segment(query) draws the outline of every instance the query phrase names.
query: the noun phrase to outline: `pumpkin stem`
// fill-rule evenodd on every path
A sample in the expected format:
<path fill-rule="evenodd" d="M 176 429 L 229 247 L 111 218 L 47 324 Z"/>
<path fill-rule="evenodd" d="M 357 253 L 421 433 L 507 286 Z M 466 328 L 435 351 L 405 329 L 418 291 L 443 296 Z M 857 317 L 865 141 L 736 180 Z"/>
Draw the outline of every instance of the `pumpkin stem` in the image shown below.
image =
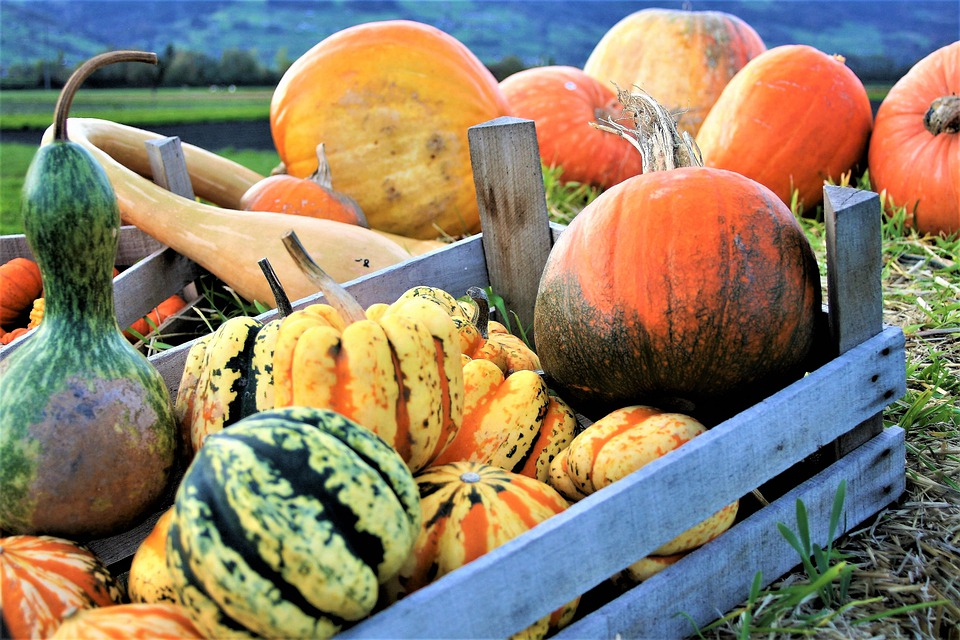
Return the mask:
<path fill-rule="evenodd" d="M 94 72 L 106 65 L 123 62 L 143 62 L 153 64 L 159 63 L 156 53 L 131 50 L 119 50 L 100 54 L 89 59 L 82 64 L 72 73 L 59 95 L 54 110 L 54 127 L 53 134 L 54 140 L 63 142 L 68 140 L 66 126 L 69 110 L 76 92 L 85 80 Z"/>
<path fill-rule="evenodd" d="M 680 167 L 703 166 L 700 150 L 688 132 L 680 133 L 672 115 L 650 95 L 638 88 L 633 93 L 617 86 L 618 99 L 623 107 L 624 112 L 632 115 L 633 127 L 623 125 L 609 117 L 600 123 L 590 123 L 595 128 L 621 136 L 633 145 L 641 154 L 643 161 L 643 173 L 675 169 Z"/>
<path fill-rule="evenodd" d="M 290 230 L 281 239 L 288 252 L 306 276 L 320 291 L 325 297 L 328 303 L 338 311 L 347 324 L 365 319 L 366 315 L 361 305 L 338 283 L 317 264 L 309 255 L 294 231 Z"/>
<path fill-rule="evenodd" d="M 472 300 L 478 311 L 474 323 L 478 328 L 482 338 L 485 340 L 488 338 L 489 316 L 489 302 L 487 294 L 483 289 L 474 286 L 467 289 L 467 294 Z"/>
<path fill-rule="evenodd" d="M 936 99 L 931 104 L 924 116 L 924 127 L 932 134 L 936 136 L 942 133 L 953 134 L 960 132 L 960 95 L 948 95 Z"/>
<path fill-rule="evenodd" d="M 308 179 L 329 190 L 333 190 L 332 183 L 332 175 L 330 165 L 325 153 L 325 143 L 319 143 L 316 148 L 316 153 L 318 161 L 318 165 L 317 169 Z"/>
<path fill-rule="evenodd" d="M 292 306 L 286 293 L 279 279 L 268 258 L 262 258 L 258 262 L 274 296 L 277 305 L 278 313 L 281 318 L 285 318 L 293 312 Z"/>

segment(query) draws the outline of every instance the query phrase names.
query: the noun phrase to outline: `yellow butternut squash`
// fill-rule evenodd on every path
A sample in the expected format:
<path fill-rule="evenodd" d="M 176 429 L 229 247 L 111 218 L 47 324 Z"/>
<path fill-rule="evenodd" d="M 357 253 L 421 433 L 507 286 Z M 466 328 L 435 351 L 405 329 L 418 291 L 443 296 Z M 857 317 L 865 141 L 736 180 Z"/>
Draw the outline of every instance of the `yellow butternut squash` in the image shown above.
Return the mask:
<path fill-rule="evenodd" d="M 180 197 L 157 185 L 148 178 L 151 173 L 145 142 L 161 135 L 110 121 L 86 118 L 71 118 L 67 120 L 71 140 L 89 150 L 104 168 L 115 191 L 124 223 L 131 224 L 205 268 L 246 299 L 273 305 L 273 295 L 257 262 L 266 256 L 292 300 L 314 294 L 317 290 L 290 257 L 281 240 L 282 235 L 294 230 L 315 261 L 339 282 L 344 282 L 392 265 L 440 246 L 441 242 L 417 240 L 334 221 L 275 213 L 241 211 L 239 204 L 242 194 L 263 176 L 212 152 L 187 144 L 182 147 L 194 192 L 212 205 Z M 45 134 L 41 144 L 48 144 L 52 139 L 52 127 Z"/>

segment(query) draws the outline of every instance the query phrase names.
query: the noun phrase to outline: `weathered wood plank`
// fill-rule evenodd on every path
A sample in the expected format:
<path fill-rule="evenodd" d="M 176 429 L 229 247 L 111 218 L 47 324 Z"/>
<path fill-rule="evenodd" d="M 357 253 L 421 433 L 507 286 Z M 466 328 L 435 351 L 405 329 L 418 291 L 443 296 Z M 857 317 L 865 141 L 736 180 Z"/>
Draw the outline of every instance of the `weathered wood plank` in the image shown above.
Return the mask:
<path fill-rule="evenodd" d="M 905 452 L 903 429 L 891 427 L 842 460 L 834 464 L 675 564 L 557 634 L 557 638 L 624 638 L 667 640 L 692 636 L 696 631 L 684 614 L 691 617 L 700 628 L 716 619 L 719 612 L 728 612 L 744 601 L 756 572 L 760 571 L 767 586 L 799 564 L 799 556 L 776 529 L 778 521 L 797 531 L 795 510 L 796 500 L 802 500 L 808 512 L 812 541 L 827 544 L 828 526 L 835 493 L 841 481 L 846 480 L 846 496 L 838 536 L 868 519 L 901 495 L 905 488 L 904 462 Z"/>
<path fill-rule="evenodd" d="M 125 225 L 120 228 L 120 233 L 115 264 L 126 266 L 131 265 L 154 252 L 163 245 L 134 226 Z M 12 234 L 0 237 L 0 263 L 19 257 L 35 259 L 24 234 Z"/>
<path fill-rule="evenodd" d="M 534 121 L 503 117 L 468 129 L 471 157 L 483 232 L 483 243 L 491 284 L 495 292 L 503 298 L 507 308 L 516 313 L 523 327 L 531 327 L 539 279 L 552 245 L 552 238 Z"/>
<path fill-rule="evenodd" d="M 161 248 L 120 274 L 114 281 L 114 298 L 117 320 L 121 327 L 126 327 L 144 316 L 168 297 L 179 292 L 187 285 L 206 272 L 194 262 L 169 248 Z"/>
<path fill-rule="evenodd" d="M 872 192 L 828 185 L 824 187 L 824 201 L 827 265 L 828 322 L 834 353 L 842 353 L 881 331 L 883 324 L 882 258 L 881 209 L 878 195 Z M 837 459 L 879 434 L 883 430 L 882 413 L 878 413 L 838 439 L 833 446 L 832 459 Z"/>
<path fill-rule="evenodd" d="M 507 637 L 581 594 L 812 453 L 905 392 L 905 371 L 898 356 L 905 342 L 900 329 L 888 329 L 784 389 L 596 494 L 592 495 L 528 532 L 410 596 L 343 634 L 347 637 L 421 638 L 426 637 Z M 697 500 L 663 500 L 663 495 L 675 495 L 679 487 L 696 488 Z M 424 616 L 423 611 L 444 611 L 444 616 Z"/>
<path fill-rule="evenodd" d="M 180 196 L 193 200 L 195 196 L 179 137 L 173 136 L 144 141 L 153 181 L 158 185 Z"/>

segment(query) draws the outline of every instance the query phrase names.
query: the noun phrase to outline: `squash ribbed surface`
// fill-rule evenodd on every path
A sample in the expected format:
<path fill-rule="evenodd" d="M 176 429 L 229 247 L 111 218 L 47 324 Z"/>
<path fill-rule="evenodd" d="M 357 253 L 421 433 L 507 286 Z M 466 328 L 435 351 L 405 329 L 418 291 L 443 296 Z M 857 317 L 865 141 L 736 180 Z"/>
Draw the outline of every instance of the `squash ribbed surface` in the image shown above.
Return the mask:
<path fill-rule="evenodd" d="M 260 412 L 208 437 L 184 477 L 176 498 L 168 542 L 168 562 L 182 603 L 191 610 L 197 625 L 209 637 L 328 637 L 370 613 L 377 602 L 379 585 L 396 574 L 410 552 L 420 528 L 419 491 L 405 463 L 393 449 L 370 431 L 331 411 L 293 407 Z"/>

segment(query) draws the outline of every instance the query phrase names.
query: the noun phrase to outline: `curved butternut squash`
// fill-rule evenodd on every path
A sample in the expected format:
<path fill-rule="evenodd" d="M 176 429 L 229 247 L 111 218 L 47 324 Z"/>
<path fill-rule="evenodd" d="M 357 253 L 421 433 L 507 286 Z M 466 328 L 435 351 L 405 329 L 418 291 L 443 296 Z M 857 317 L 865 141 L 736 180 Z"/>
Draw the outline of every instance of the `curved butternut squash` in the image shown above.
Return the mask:
<path fill-rule="evenodd" d="M 441 246 L 441 242 L 417 240 L 334 221 L 273 213 L 239 211 L 239 202 L 243 193 L 263 176 L 216 154 L 189 144 L 182 145 L 194 192 L 214 206 L 178 196 L 157 185 L 148 178 L 151 172 L 144 142 L 163 137 L 158 134 L 101 119 L 69 118 L 68 124 L 70 139 L 90 151 L 105 170 L 115 190 L 124 223 L 133 225 L 207 269 L 246 299 L 272 304 L 273 294 L 258 265 L 259 259 L 268 258 L 291 299 L 296 300 L 318 292 L 289 256 L 280 238 L 293 229 L 315 261 L 340 283 L 365 275 Z M 41 145 L 46 144 L 52 139 L 52 127 L 45 133 Z"/>

